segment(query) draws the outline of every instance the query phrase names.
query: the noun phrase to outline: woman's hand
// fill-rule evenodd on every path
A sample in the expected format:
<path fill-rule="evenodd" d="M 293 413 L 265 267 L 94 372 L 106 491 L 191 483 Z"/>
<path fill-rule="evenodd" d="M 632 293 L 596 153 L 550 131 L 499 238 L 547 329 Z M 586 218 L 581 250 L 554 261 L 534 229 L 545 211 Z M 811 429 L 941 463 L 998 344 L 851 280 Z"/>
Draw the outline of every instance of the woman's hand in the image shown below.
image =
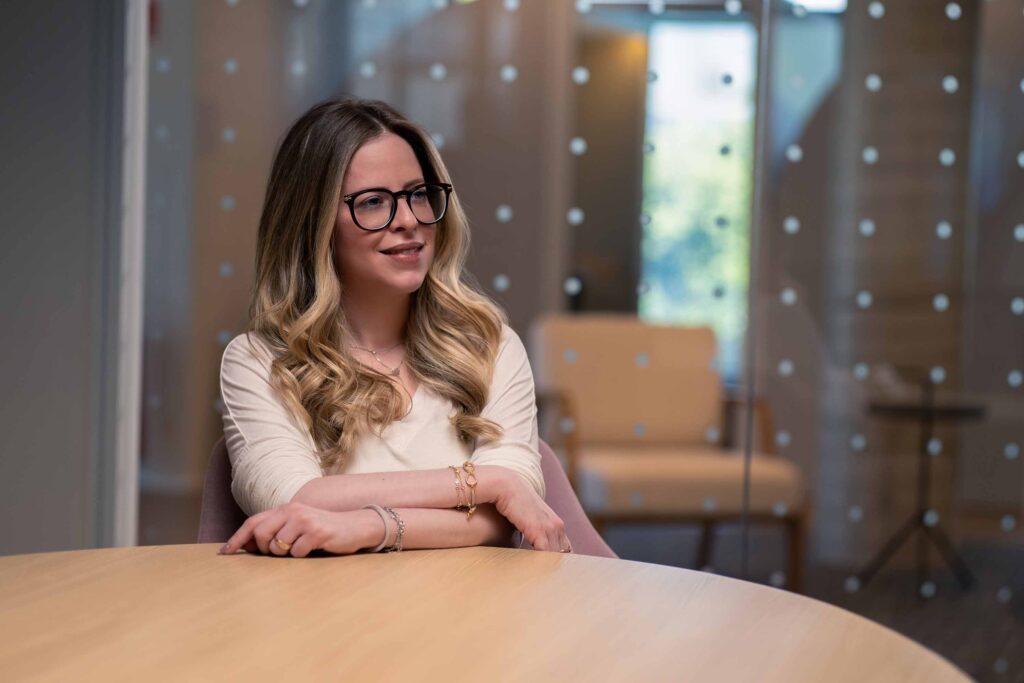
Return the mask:
<path fill-rule="evenodd" d="M 495 508 L 518 529 L 535 550 L 542 550 L 560 552 L 571 550 L 571 545 L 565 532 L 564 522 L 537 493 L 532 486 L 519 476 L 508 477 L 506 484 L 495 500 Z"/>
<path fill-rule="evenodd" d="M 351 554 L 363 548 L 376 546 L 383 537 L 384 526 L 378 514 L 372 510 L 360 510 L 340 512 L 329 511 L 309 506 L 301 503 L 291 502 L 249 517 L 220 550 L 219 554 L 233 554 L 241 548 L 251 553 L 257 552 L 282 556 L 305 557 L 314 550 L 321 549 L 334 554 Z M 281 547 L 274 539 L 286 544 Z"/>

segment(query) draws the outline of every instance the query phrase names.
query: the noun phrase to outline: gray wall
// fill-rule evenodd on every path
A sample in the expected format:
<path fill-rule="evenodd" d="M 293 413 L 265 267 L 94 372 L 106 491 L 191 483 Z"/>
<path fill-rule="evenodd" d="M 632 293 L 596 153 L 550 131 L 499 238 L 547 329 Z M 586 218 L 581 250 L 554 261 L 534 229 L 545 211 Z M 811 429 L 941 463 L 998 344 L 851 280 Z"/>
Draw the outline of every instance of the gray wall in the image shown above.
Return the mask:
<path fill-rule="evenodd" d="M 0 415 L 0 554 L 70 549 L 109 544 L 111 491 L 106 489 L 108 459 L 98 454 L 111 452 L 112 414 L 107 409 L 113 389 L 112 348 L 116 319 L 111 263 L 116 263 L 122 84 L 123 4 L 119 2 L 29 1 L 0 3 L 0 262 L 0 341 L 0 384 L 5 388 Z"/>

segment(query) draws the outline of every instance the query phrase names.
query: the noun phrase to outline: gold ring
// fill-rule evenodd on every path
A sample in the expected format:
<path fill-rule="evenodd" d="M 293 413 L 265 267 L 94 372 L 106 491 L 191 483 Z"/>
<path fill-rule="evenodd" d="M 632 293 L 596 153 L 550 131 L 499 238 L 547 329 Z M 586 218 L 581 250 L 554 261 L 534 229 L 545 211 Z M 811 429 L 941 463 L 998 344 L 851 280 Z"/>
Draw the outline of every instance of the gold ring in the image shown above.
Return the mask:
<path fill-rule="evenodd" d="M 272 540 L 285 552 L 289 551 L 292 546 L 292 543 L 283 542 L 276 537 Z"/>

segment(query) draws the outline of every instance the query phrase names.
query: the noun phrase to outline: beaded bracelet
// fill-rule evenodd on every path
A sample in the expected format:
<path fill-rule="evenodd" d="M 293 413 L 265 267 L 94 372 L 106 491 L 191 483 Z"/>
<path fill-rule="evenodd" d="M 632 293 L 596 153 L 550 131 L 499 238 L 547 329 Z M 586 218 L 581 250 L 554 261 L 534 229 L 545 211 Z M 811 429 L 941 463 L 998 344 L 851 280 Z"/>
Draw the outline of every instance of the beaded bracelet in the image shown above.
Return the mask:
<path fill-rule="evenodd" d="M 460 470 L 457 466 L 451 465 L 449 467 L 454 473 L 454 480 L 457 498 L 455 509 L 461 509 L 466 506 L 463 493 L 464 487 L 460 475 Z"/>
<path fill-rule="evenodd" d="M 381 518 L 385 528 L 384 536 L 380 544 L 368 552 L 376 553 L 381 551 L 386 544 L 389 533 L 387 518 L 383 509 L 378 505 L 374 504 L 370 504 L 363 507 L 362 509 L 374 509 Z"/>
<path fill-rule="evenodd" d="M 394 544 L 384 549 L 384 552 L 402 552 L 402 543 L 405 527 L 404 522 L 395 510 L 389 507 L 384 507 L 384 509 L 396 522 L 398 529 L 397 535 Z"/>
<path fill-rule="evenodd" d="M 474 473 L 475 467 L 471 461 L 467 460 L 461 467 L 466 474 L 465 480 L 466 484 L 469 488 L 469 501 L 467 515 L 468 522 L 476 509 L 475 496 L 475 489 L 478 482 Z"/>

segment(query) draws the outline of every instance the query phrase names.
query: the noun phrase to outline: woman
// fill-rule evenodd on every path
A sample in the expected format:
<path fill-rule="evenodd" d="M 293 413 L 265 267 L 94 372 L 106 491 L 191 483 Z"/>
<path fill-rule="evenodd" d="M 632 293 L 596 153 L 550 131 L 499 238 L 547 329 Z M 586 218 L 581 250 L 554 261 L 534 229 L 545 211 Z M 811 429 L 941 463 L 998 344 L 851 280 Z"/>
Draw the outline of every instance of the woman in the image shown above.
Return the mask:
<path fill-rule="evenodd" d="M 544 503 L 532 375 L 523 345 L 497 306 L 468 283 L 463 269 L 469 246 L 468 224 L 444 165 L 428 134 L 381 101 L 331 100 L 313 107 L 290 128 L 276 153 L 259 226 L 256 281 L 247 333 L 234 338 L 223 353 L 221 373 L 225 439 L 232 464 L 232 493 L 249 518 L 220 550 L 222 554 L 246 551 L 303 557 L 318 549 L 332 553 L 509 544 L 515 529 L 537 550 L 571 552 L 562 520 Z"/>

